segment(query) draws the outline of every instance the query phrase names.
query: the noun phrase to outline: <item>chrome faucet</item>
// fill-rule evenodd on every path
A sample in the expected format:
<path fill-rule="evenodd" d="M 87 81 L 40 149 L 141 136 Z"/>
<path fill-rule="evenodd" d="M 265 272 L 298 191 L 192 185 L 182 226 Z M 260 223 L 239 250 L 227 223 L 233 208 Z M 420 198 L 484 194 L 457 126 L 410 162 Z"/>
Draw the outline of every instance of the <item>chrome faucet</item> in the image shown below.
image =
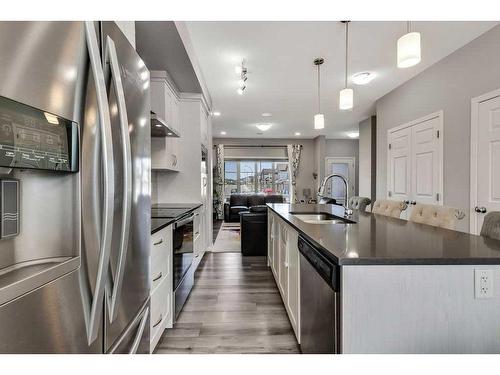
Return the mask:
<path fill-rule="evenodd" d="M 324 194 L 326 187 L 328 181 L 333 178 L 339 178 L 343 181 L 345 189 L 344 199 L 344 203 L 343 207 L 345 211 L 345 215 L 347 216 L 352 215 L 353 211 L 353 210 L 348 207 L 348 184 L 347 180 L 344 176 L 340 174 L 334 173 L 335 174 L 328 175 L 323 181 L 318 190 L 319 203 L 321 203 L 321 199 L 324 198 L 331 198 L 324 195 Z"/>

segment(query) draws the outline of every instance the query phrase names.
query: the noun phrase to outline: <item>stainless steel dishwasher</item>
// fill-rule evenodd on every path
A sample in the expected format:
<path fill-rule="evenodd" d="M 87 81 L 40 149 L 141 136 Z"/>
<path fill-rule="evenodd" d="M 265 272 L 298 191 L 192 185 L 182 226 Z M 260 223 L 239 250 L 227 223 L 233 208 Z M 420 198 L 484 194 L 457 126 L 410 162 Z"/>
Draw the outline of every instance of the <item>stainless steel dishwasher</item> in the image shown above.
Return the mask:
<path fill-rule="evenodd" d="M 339 266 L 331 261 L 303 237 L 299 235 L 298 244 L 300 255 L 300 325 L 301 351 L 305 354 L 340 353 L 339 316 Z"/>

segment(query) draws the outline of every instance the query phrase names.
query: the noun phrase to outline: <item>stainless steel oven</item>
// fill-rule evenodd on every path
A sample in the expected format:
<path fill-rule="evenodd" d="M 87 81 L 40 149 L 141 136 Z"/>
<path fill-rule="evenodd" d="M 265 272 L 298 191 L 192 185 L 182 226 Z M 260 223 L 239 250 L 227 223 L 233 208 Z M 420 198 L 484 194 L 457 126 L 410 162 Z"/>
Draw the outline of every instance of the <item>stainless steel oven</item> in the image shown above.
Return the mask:
<path fill-rule="evenodd" d="M 173 253 L 174 257 L 173 266 L 173 283 L 175 298 L 175 317 L 177 318 L 189 294 L 194 283 L 194 275 L 192 267 L 193 253 L 194 247 L 193 242 L 194 236 L 193 223 L 195 215 L 189 214 L 176 221 L 173 228 Z"/>

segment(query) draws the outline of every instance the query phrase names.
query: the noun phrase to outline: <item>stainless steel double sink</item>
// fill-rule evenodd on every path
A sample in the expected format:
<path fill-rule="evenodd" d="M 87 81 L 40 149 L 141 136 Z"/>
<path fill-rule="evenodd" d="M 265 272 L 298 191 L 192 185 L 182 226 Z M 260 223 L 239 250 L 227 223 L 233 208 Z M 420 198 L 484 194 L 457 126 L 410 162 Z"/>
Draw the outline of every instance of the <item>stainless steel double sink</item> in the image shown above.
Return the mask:
<path fill-rule="evenodd" d="M 317 212 L 313 213 L 309 212 L 289 212 L 292 216 L 306 223 L 311 224 L 354 224 L 355 222 L 348 219 L 333 215 L 329 213 L 321 212 Z"/>

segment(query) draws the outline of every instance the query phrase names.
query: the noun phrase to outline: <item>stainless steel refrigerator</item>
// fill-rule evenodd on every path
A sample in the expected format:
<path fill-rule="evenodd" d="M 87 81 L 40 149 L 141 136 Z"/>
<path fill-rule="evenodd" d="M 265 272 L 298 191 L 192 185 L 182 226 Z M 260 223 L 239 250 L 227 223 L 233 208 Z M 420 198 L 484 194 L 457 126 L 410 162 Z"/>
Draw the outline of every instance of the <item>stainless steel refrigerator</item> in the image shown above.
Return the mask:
<path fill-rule="evenodd" d="M 150 125 L 149 70 L 114 22 L 0 22 L 0 180 L 19 182 L 18 203 L 19 234 L 0 238 L 0 353 L 147 353 L 149 349 L 150 235 Z M 0 219 L 4 221 L 13 219 L 11 214 Z"/>

